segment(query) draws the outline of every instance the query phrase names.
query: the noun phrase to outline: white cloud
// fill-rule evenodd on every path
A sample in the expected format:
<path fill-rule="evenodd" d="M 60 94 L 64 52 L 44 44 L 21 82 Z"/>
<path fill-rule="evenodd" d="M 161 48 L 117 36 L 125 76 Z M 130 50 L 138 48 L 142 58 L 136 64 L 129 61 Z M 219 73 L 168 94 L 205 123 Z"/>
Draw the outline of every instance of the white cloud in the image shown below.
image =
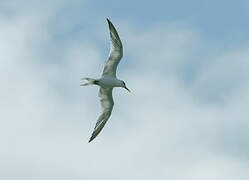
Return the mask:
<path fill-rule="evenodd" d="M 58 27 L 48 25 L 56 15 L 44 17 L 39 23 L 36 18 L 25 16 L 16 17 L 12 19 L 1 18 L 0 46 L 3 51 L 0 55 L 1 68 L 0 77 L 2 85 L 0 90 L 1 106 L 0 137 L 1 142 L 0 157 L 0 167 L 3 171 L 0 175 L 0 179 L 100 179 L 140 179 L 165 178 L 178 180 L 183 179 L 235 179 L 246 179 L 248 175 L 248 146 L 246 142 L 248 135 L 248 82 L 246 66 L 248 57 L 247 48 L 239 49 L 231 49 L 214 56 L 209 60 L 204 58 L 197 62 L 197 57 L 205 57 L 200 47 L 206 47 L 205 43 L 198 31 L 182 25 L 159 25 L 154 28 L 136 30 L 135 25 L 120 25 L 119 31 L 124 42 L 125 57 L 120 67 L 119 77 L 126 80 L 133 92 L 129 94 L 121 89 L 115 89 L 115 105 L 112 117 L 98 138 L 92 144 L 86 144 L 93 128 L 99 111 L 96 87 L 79 88 L 79 78 L 85 76 L 96 77 L 100 74 L 105 57 L 97 47 L 81 33 L 79 38 L 66 39 L 64 44 L 60 44 L 57 39 L 52 36 L 54 32 L 64 30 L 52 29 Z M 185 81 L 182 72 L 188 73 L 188 71 L 195 71 L 192 81 Z M 31 12 L 37 17 L 43 17 L 40 13 Z M 215 99 L 206 104 L 206 98 Z M 211 50 L 207 48 L 207 54 L 213 54 Z M 220 104 L 219 98 L 227 100 Z M 223 92 L 230 96 L 224 97 Z M 209 87 L 213 89 L 210 94 Z"/>
<path fill-rule="evenodd" d="M 248 80 L 248 73 L 247 69 L 248 65 L 248 61 L 247 60 L 249 56 L 248 51 L 248 47 L 242 48 L 232 49 L 227 52 L 224 52 L 220 55 L 204 60 L 206 61 L 202 65 L 199 70 L 198 76 L 196 76 L 193 88 L 194 88 L 194 93 L 204 97 L 206 100 L 208 99 L 212 101 L 216 100 L 227 101 L 233 100 L 233 95 L 235 95 L 243 90 L 247 84 Z"/>

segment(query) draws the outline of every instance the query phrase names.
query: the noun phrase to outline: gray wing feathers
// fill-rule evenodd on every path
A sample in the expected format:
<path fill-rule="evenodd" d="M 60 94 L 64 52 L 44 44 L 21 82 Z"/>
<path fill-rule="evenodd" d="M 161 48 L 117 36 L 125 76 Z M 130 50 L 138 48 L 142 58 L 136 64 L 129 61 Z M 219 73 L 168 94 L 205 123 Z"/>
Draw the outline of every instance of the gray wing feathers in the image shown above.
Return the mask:
<path fill-rule="evenodd" d="M 114 88 L 103 88 L 101 87 L 99 91 L 99 95 L 101 103 L 102 110 L 101 114 L 98 119 L 93 132 L 89 141 L 90 142 L 100 133 L 110 116 L 113 108 L 114 102 L 113 103 L 112 90 Z"/>
<path fill-rule="evenodd" d="M 112 23 L 111 23 L 109 19 L 107 19 L 109 27 L 110 33 L 110 41 L 111 39 L 110 46 L 110 53 L 108 59 L 105 64 L 104 69 L 102 76 L 107 75 L 111 76 L 116 77 L 116 70 L 119 63 L 123 55 L 123 49 L 121 41 L 117 32 L 115 28 Z"/>

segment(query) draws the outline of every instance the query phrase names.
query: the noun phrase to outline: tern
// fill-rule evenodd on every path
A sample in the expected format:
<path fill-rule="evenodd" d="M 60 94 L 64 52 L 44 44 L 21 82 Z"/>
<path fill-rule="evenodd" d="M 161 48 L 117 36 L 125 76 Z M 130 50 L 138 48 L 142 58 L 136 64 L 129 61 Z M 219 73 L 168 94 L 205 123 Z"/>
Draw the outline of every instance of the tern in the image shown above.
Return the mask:
<path fill-rule="evenodd" d="M 110 38 L 110 53 L 108 58 L 106 62 L 105 63 L 103 72 L 101 78 L 97 79 L 89 78 L 82 78 L 82 80 L 88 81 L 80 86 L 96 85 L 100 86 L 99 90 L 100 104 L 101 102 L 102 111 L 98 119 L 93 132 L 89 141 L 90 142 L 99 134 L 105 125 L 111 114 L 114 104 L 113 98 L 112 95 L 112 91 L 114 87 L 120 87 L 124 88 L 130 92 L 130 91 L 126 86 L 125 82 L 121 80 L 120 80 L 116 77 L 116 73 L 117 67 L 123 55 L 123 47 L 119 36 L 114 26 L 111 21 L 107 18 L 108 26 L 109 24 Z"/>

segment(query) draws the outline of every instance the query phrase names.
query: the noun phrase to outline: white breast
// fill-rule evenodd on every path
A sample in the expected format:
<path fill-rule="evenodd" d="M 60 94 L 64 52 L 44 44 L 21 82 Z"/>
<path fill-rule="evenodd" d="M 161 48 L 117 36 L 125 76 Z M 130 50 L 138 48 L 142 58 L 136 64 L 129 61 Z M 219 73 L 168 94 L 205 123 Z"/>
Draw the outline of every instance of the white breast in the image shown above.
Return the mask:
<path fill-rule="evenodd" d="M 105 88 L 120 87 L 123 85 L 122 81 L 118 80 L 118 79 L 113 77 L 105 76 L 98 80 L 99 81 L 98 83 L 101 87 Z"/>

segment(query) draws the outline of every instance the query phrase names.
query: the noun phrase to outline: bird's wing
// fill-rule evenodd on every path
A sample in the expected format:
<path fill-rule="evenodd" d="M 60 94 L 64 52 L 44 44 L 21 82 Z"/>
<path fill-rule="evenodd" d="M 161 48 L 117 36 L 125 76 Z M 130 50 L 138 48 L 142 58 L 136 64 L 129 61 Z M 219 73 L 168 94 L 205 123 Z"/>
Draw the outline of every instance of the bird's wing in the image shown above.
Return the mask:
<path fill-rule="evenodd" d="M 106 61 L 102 75 L 103 76 L 107 75 L 109 76 L 116 77 L 116 70 L 119 63 L 123 55 L 123 49 L 121 41 L 117 32 L 115 28 L 109 19 L 107 19 L 109 25 L 110 35 L 110 53 L 107 61 Z"/>
<path fill-rule="evenodd" d="M 101 87 L 99 91 L 99 95 L 101 103 L 102 110 L 101 114 L 98 119 L 93 132 L 89 141 L 90 142 L 98 135 L 103 128 L 110 116 L 113 108 L 114 103 L 112 95 L 112 89 L 114 88 L 103 88 Z"/>

